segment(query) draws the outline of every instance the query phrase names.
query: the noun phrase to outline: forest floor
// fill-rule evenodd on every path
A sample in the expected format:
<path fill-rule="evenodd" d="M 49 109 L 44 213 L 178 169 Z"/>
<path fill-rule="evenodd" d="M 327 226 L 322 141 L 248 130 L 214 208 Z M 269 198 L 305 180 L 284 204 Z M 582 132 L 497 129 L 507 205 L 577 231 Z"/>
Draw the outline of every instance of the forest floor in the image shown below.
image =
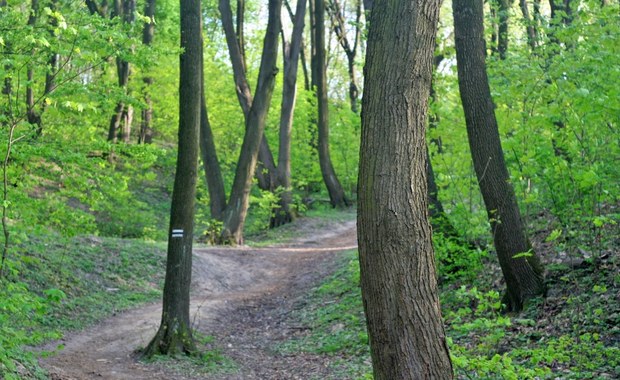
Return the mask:
<path fill-rule="evenodd" d="M 297 334 L 303 333 L 304 327 L 296 325 L 290 314 L 301 308 L 309 291 L 337 269 L 341 252 L 357 247 L 355 220 L 316 223 L 311 220 L 296 232 L 299 237 L 287 242 L 266 247 L 215 247 L 195 248 L 194 252 L 191 297 L 191 317 L 200 348 L 207 351 L 202 357 L 203 363 L 159 359 L 148 363 L 140 360 L 135 351 L 147 345 L 159 326 L 161 315 L 161 303 L 156 303 L 119 313 L 85 330 L 66 335 L 63 340 L 50 343 L 42 349 L 52 351 L 60 344 L 64 348 L 41 360 L 41 365 L 49 371 L 51 379 L 60 380 L 103 379 L 126 380 L 201 379 L 303 379 L 321 378 L 329 373 L 329 356 L 305 353 L 282 353 L 275 347 Z M 205 371 L 205 362 L 211 362 L 211 371 Z"/>

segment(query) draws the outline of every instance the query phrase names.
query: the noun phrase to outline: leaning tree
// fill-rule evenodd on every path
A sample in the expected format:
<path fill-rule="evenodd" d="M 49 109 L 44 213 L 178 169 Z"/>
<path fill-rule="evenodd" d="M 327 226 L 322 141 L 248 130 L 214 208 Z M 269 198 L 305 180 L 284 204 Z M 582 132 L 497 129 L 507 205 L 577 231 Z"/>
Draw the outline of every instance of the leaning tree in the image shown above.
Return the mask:
<path fill-rule="evenodd" d="M 483 20 L 483 0 L 453 0 L 453 7 L 459 88 L 465 115 L 469 144 L 476 173 L 491 227 L 497 254 L 507 286 L 507 291 L 503 300 L 510 312 L 522 310 L 524 301 L 542 293 L 544 289 L 542 266 L 528 239 L 506 165 L 502 148 L 485 65 L 485 46 Z"/>

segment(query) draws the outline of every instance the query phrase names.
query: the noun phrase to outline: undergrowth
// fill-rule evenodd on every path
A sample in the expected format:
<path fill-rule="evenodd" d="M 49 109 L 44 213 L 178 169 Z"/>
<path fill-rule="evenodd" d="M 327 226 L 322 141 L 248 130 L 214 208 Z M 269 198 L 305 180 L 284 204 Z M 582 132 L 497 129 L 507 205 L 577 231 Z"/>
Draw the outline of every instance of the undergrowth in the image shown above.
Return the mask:
<path fill-rule="evenodd" d="M 620 377 L 620 259 L 614 254 L 620 242 L 617 229 L 607 228 L 596 255 L 577 262 L 561 260 L 566 250 L 579 249 L 573 246 L 575 239 L 561 239 L 550 235 L 554 244 L 541 242 L 539 252 L 547 263 L 549 292 L 546 298 L 531 301 L 523 313 L 512 316 L 502 313 L 500 292 L 504 290 L 500 272 L 493 255 L 464 243 L 438 235 L 434 237 L 440 280 L 440 301 L 456 378 L 462 379 L 608 379 Z M 359 285 L 359 269 L 356 251 L 348 251 L 340 270 L 312 293 L 308 306 L 292 318 L 308 329 L 304 334 L 282 345 L 280 349 L 285 352 L 301 351 L 327 355 L 333 368 L 334 379 L 372 379 L 368 342 Z"/>
<path fill-rule="evenodd" d="M 37 346 L 44 342 L 60 338 L 63 331 L 80 329 L 114 313 L 160 297 L 164 272 L 164 245 L 160 243 L 97 237 L 64 237 L 54 234 L 36 236 L 22 242 L 13 248 L 13 259 L 7 262 L 9 266 L 5 278 L 0 280 L 0 377 L 8 380 L 29 378 L 44 379 L 45 375 L 36 362 L 36 354 L 28 347 Z"/>

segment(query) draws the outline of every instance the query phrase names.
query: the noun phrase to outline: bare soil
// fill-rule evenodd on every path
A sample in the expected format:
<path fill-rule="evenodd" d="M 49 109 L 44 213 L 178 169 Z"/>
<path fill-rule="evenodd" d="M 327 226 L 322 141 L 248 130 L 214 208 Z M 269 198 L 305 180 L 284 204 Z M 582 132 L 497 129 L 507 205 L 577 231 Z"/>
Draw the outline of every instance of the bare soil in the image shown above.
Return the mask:
<path fill-rule="evenodd" d="M 63 341 L 50 343 L 47 350 L 63 343 L 64 349 L 40 362 L 54 380 L 106 379 L 116 380 L 211 379 L 308 379 L 329 377 L 329 357 L 304 353 L 283 355 L 274 349 L 277 345 L 304 331 L 304 326 L 295 326 L 290 313 L 304 306 L 304 296 L 324 278 L 337 268 L 339 253 L 357 247 L 355 222 L 329 223 L 310 221 L 302 224 L 303 238 L 281 245 L 264 248 L 239 247 L 233 248 L 213 247 L 194 249 L 191 309 L 194 328 L 200 333 L 214 337 L 214 344 L 236 365 L 234 370 L 207 373 L 180 368 L 176 365 L 141 362 L 135 353 L 137 349 L 146 346 L 157 330 L 161 316 L 161 303 L 151 304 L 116 315 L 84 331 L 67 336 Z"/>

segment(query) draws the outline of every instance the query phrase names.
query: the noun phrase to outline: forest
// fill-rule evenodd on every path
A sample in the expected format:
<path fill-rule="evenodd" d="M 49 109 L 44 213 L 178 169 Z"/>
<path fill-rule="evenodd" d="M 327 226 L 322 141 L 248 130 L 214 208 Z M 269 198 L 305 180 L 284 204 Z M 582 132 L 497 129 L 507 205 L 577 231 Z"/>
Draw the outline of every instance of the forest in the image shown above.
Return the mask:
<path fill-rule="evenodd" d="M 0 242 L 0 379 L 388 379 L 611 379 L 620 377 L 620 5 L 610 0 L 397 0 L 380 2 L 371 0 L 0 0 L 0 179 L 2 215 Z"/>

